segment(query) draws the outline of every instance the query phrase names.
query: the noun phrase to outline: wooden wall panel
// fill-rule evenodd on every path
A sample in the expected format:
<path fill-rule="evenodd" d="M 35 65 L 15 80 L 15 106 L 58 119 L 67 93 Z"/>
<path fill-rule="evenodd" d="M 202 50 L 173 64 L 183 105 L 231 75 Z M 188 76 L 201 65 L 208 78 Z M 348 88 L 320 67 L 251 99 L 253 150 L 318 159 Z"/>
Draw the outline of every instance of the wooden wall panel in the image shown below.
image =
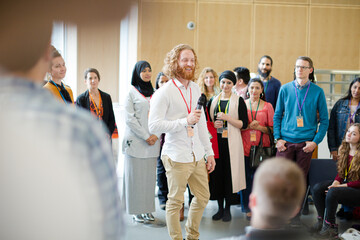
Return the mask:
<path fill-rule="evenodd" d="M 235 67 L 240 66 L 244 66 L 249 67 L 251 59 L 251 31 L 252 5 L 248 4 L 228 4 L 224 3 L 220 4 L 214 3 L 199 3 L 198 24 L 198 56 L 200 65 L 199 74 L 203 67 L 209 66 L 215 69 L 219 74 L 225 70 L 231 70 Z"/>
<path fill-rule="evenodd" d="M 360 1 L 358 0 L 310 0 L 311 2 L 311 4 L 331 5 L 337 5 L 342 6 L 351 5 L 356 6 L 360 6 Z"/>
<path fill-rule="evenodd" d="M 180 1 L 178 2 L 152 2 L 142 2 L 139 8 L 139 25 L 138 48 L 138 60 L 146 60 L 152 65 L 153 75 L 152 81 L 155 87 L 156 74 L 161 71 L 166 53 L 170 51 L 175 45 L 182 43 L 188 44 L 194 47 L 195 30 L 191 30 L 187 29 L 187 24 L 190 20 L 195 22 L 195 2 Z"/>
<path fill-rule="evenodd" d="M 98 70 L 101 78 L 99 86 L 100 89 L 110 94 L 112 98 L 112 100 L 116 102 L 119 97 L 118 91 L 119 81 L 119 48 L 120 26 L 119 22 L 111 23 L 99 25 L 93 25 L 78 27 L 78 77 L 77 81 L 78 85 L 77 91 L 78 95 L 86 90 L 86 86 L 84 82 L 84 76 L 83 74 L 86 68 L 92 67 Z"/>
<path fill-rule="evenodd" d="M 283 84 L 293 80 L 293 71 L 295 62 L 297 57 L 302 55 L 306 55 L 307 51 L 307 36 L 308 14 L 307 7 L 292 5 L 255 5 L 255 30 L 254 34 L 255 38 L 254 55 L 255 58 L 252 70 L 253 72 L 257 72 L 257 64 L 261 56 L 265 55 L 269 55 L 274 59 L 272 75 L 280 80 Z"/>
<path fill-rule="evenodd" d="M 323 7 L 311 7 L 311 14 L 310 45 L 310 56 L 313 56 L 315 67 L 322 69 L 345 69 L 352 70 L 359 69 L 360 64 L 359 60 L 360 42 L 360 29 L 359 25 L 360 21 L 360 9 Z"/>
<path fill-rule="evenodd" d="M 254 0 L 255 3 L 264 3 L 281 4 L 308 4 L 310 0 Z"/>

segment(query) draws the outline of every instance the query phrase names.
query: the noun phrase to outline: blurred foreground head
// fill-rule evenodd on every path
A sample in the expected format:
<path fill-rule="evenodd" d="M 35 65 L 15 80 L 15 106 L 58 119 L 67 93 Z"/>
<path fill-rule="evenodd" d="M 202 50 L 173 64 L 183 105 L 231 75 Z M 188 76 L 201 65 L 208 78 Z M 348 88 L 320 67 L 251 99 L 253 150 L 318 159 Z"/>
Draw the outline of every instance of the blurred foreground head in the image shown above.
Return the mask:
<path fill-rule="evenodd" d="M 24 72 L 29 71 L 46 52 L 50 44 L 52 29 L 52 23 L 54 20 L 74 23 L 79 25 L 86 24 L 105 24 L 109 21 L 119 21 L 127 14 L 131 0 L 64 0 L 60 1 L 50 0 L 12 0 L 10 1 L 0 1 L 0 67 L 7 71 L 14 72 Z"/>
<path fill-rule="evenodd" d="M 272 158 L 263 162 L 257 170 L 255 174 L 253 186 L 253 191 L 250 197 L 250 207 L 254 214 L 261 218 L 262 221 L 271 227 L 280 227 L 284 224 L 299 211 L 305 192 L 305 183 L 304 174 L 297 164 L 284 158 Z"/>

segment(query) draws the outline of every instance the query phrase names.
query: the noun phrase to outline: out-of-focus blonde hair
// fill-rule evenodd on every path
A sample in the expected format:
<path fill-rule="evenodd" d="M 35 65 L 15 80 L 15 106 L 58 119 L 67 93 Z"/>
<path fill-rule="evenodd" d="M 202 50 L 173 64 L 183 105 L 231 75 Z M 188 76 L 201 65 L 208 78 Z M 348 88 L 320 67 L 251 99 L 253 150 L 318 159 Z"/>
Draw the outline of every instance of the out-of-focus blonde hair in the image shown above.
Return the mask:
<path fill-rule="evenodd" d="M 176 73 L 178 65 L 178 62 L 180 54 L 183 50 L 190 50 L 193 52 L 195 59 L 195 71 L 196 71 L 198 67 L 198 63 L 197 56 L 193 48 L 190 46 L 186 44 L 180 44 L 176 46 L 172 49 L 172 50 L 168 52 L 164 60 L 164 65 L 162 69 L 162 72 L 171 79 L 176 77 Z M 191 80 L 194 81 L 194 79 Z M 194 77 L 195 79 L 195 74 Z"/>
<path fill-rule="evenodd" d="M 205 67 L 200 74 L 198 79 L 197 82 L 201 90 L 201 92 L 205 94 L 208 100 L 213 96 L 218 94 L 220 91 L 220 87 L 217 73 L 211 68 L 209 67 Z M 209 93 L 205 84 L 205 77 L 206 73 L 208 73 L 210 72 L 213 74 L 214 78 L 214 84 L 213 86 L 214 92 L 213 94 Z"/>

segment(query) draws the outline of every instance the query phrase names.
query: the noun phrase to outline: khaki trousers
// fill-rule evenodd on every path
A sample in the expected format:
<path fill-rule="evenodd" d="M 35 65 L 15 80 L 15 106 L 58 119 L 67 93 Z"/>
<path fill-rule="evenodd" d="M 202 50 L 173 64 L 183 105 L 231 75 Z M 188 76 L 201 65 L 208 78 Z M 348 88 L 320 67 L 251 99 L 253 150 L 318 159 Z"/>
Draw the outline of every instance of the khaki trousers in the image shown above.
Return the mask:
<path fill-rule="evenodd" d="M 186 239 L 198 239 L 200 235 L 198 231 L 203 212 L 208 202 L 210 197 L 207 171 L 204 158 L 197 162 L 196 162 L 194 158 L 194 162 L 186 163 L 174 162 L 167 156 L 163 156 L 162 159 L 164 167 L 165 167 L 169 191 L 168 196 L 168 200 L 166 204 L 166 219 L 168 231 L 172 240 L 183 240 L 179 218 L 179 212 L 184 202 L 184 194 L 187 184 L 189 184 L 190 189 L 194 196 L 191 203 L 186 224 L 185 223 Z"/>

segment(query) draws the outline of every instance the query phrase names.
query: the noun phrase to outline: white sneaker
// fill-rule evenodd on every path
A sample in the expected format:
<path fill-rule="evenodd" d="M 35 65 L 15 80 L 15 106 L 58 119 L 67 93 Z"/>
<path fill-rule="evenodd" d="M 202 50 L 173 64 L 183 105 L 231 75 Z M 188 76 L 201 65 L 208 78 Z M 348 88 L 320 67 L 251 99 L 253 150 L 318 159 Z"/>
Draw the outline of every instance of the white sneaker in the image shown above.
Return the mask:
<path fill-rule="evenodd" d="M 145 213 L 147 214 L 142 214 L 142 218 L 145 220 L 151 221 L 155 221 L 155 217 L 150 213 Z"/>
<path fill-rule="evenodd" d="M 144 222 L 144 218 L 143 218 L 142 214 L 137 214 L 139 215 L 133 215 L 133 220 L 137 221 L 135 222 L 143 223 Z"/>

